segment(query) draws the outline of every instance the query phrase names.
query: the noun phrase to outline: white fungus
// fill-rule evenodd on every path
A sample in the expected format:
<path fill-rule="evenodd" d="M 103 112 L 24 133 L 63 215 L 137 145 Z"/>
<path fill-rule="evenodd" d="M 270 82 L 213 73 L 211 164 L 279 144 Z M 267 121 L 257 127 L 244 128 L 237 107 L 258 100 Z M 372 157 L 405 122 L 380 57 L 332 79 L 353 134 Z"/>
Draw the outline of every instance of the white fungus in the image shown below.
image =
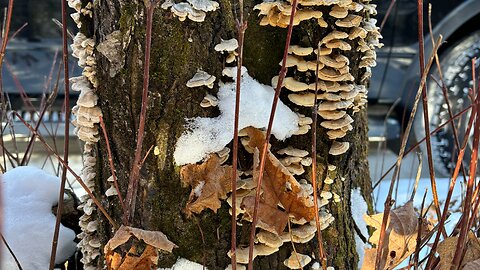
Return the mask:
<path fill-rule="evenodd" d="M 219 104 L 221 115 L 215 118 L 203 118 L 199 117 L 192 119 L 188 119 L 187 126 L 187 131 L 181 136 L 177 142 L 174 154 L 175 161 L 177 165 L 181 165 L 198 162 L 205 158 L 208 154 L 220 151 L 233 139 L 233 131 L 235 95 L 235 82 L 231 83 L 227 83 L 220 87 L 218 94 Z M 265 128 L 268 124 L 269 116 L 274 93 L 274 89 L 269 86 L 261 84 L 245 73 L 241 80 L 241 88 L 239 130 L 251 126 L 258 128 Z M 293 112 L 283 103 L 279 101 L 273 126 L 272 133 L 278 140 L 283 140 L 289 137 L 298 130 L 298 116 Z"/>

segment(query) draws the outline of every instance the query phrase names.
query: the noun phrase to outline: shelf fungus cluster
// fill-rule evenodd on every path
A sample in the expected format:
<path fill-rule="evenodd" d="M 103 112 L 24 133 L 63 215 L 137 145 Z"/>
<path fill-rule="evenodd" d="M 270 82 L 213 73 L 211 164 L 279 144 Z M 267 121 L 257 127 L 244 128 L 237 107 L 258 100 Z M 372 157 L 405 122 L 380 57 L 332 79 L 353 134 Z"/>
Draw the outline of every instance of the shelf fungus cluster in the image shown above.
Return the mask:
<path fill-rule="evenodd" d="M 315 20 L 324 34 L 317 45 L 303 46 L 294 44 L 290 46 L 286 63 L 290 70 L 282 86 L 291 92 L 288 97 L 291 102 L 299 106 L 310 107 L 319 101 L 318 113 L 321 118 L 320 126 L 326 129 L 328 138 L 333 141 L 329 154 L 334 156 L 343 154 L 349 149 L 350 143 L 344 139 L 348 132 L 353 130 L 353 115 L 361 109 L 367 101 L 366 97 L 367 93 L 366 84 L 371 75 L 371 68 L 376 65 L 376 54 L 374 49 L 383 45 L 379 42 L 380 34 L 376 22 L 371 16 L 376 15 L 375 5 L 371 4 L 369 0 L 299 0 L 298 9 L 293 20 L 293 25 L 297 25 L 306 20 Z M 288 27 L 292 7 L 289 2 L 277 1 L 256 4 L 255 9 L 259 10 L 260 24 L 281 27 Z M 357 63 L 351 63 L 347 56 L 354 52 L 360 53 L 362 59 Z M 354 64 L 358 66 L 357 78 L 352 72 Z M 315 78 L 311 78 L 316 71 L 318 65 L 318 84 Z M 272 85 L 276 86 L 279 76 L 272 78 Z M 314 93 L 315 89 L 320 90 L 316 101 Z"/>
<path fill-rule="evenodd" d="M 160 7 L 166 10 L 170 9 L 173 15 L 181 21 L 185 21 L 187 18 L 192 21 L 197 22 L 202 22 L 205 20 L 207 12 L 213 12 L 219 8 L 219 3 L 215 1 L 209 0 L 187 0 L 187 2 L 182 2 L 176 3 L 172 0 L 166 0 Z"/>
<path fill-rule="evenodd" d="M 311 166 L 312 161 L 307 151 L 291 147 L 287 147 L 276 151 L 276 156 L 269 151 L 265 167 L 264 180 L 262 187 L 262 196 L 259 207 L 257 229 L 254 248 L 254 257 L 270 255 L 278 251 L 280 247 L 289 242 L 300 244 L 307 243 L 315 237 L 317 229 L 314 219 L 313 187 L 306 179 L 296 180 L 295 176 L 305 173 L 304 166 Z M 264 133 L 257 129 L 250 127 L 240 131 L 241 141 L 246 151 L 253 154 L 254 160 L 253 171 L 241 171 L 237 181 L 236 202 L 236 209 L 237 219 L 248 221 L 252 220 L 254 200 L 257 186 L 254 178 L 258 176 L 259 149 L 263 143 Z M 299 263 L 291 257 L 285 260 L 284 264 L 290 269 L 301 269 L 310 263 L 312 259 L 309 255 L 297 254 L 301 259 Z M 320 209 L 320 229 L 324 231 L 334 220 L 333 216 L 324 209 Z M 236 254 L 237 264 L 248 264 L 248 247 L 239 247 Z M 323 192 L 317 201 L 320 207 L 328 204 L 334 196 L 329 192 Z M 232 206 L 232 194 L 227 199 L 228 204 Z M 285 225 L 291 221 L 291 231 Z M 302 120 L 309 124 L 308 120 Z"/>
<path fill-rule="evenodd" d="M 293 21 L 293 25 L 300 25 L 304 21 L 312 21 L 322 35 L 315 45 L 305 43 L 311 38 L 299 39 L 303 43 L 290 45 L 286 61 L 288 72 L 282 86 L 288 90 L 288 98 L 297 111 L 319 104 L 317 113 L 320 117 L 320 127 L 325 129 L 331 143 L 329 154 L 333 156 L 341 155 L 348 151 L 350 144 L 346 138 L 347 133 L 353 130 L 354 115 L 365 105 L 367 92 L 366 87 L 376 56 L 374 49 L 383 45 L 379 42 L 380 34 L 371 16 L 376 14 L 375 7 L 369 0 L 299 0 L 299 5 Z M 274 151 L 268 149 L 262 186 L 258 188 L 256 179 L 259 174 L 259 157 L 266 135 L 260 130 L 266 126 L 244 125 L 239 130 L 240 141 L 245 151 L 253 155 L 253 167 L 238 173 L 235 205 L 236 219 L 251 222 L 257 188 L 262 189 L 260 202 L 258 206 L 258 220 L 253 257 L 273 255 L 285 242 L 308 243 L 315 237 L 316 231 L 313 186 L 304 176 L 313 162 L 308 151 L 290 146 Z M 188 203 L 186 209 L 199 214 L 205 207 L 216 211 L 220 206 L 220 200 L 226 199 L 231 208 L 233 204 L 230 181 L 232 169 L 228 163 L 229 147 L 217 152 L 218 146 L 201 165 L 190 164 L 183 166 L 181 171 L 182 181 L 192 187 L 191 199 L 196 204 Z M 262 18 L 259 24 L 286 28 L 289 23 L 292 9 L 291 2 L 264 1 L 254 7 Z M 345 180 L 337 174 L 336 166 L 329 164 L 324 185 L 325 189 L 320 192 L 318 200 L 321 230 L 326 229 L 335 219 L 324 206 L 341 200 L 339 195 L 328 189 L 335 179 Z M 225 61 L 221 79 L 236 80 L 237 68 L 234 63 L 237 55 L 238 42 L 234 39 L 222 40 L 215 47 L 215 51 L 223 54 Z M 309 255 L 293 253 L 283 263 L 288 269 L 300 269 L 317 265 Z M 200 70 L 187 83 L 187 87 L 203 87 L 212 88 L 216 77 Z M 288 136 L 307 134 L 312 127 L 312 119 L 298 112 L 295 122 L 299 127 Z M 208 92 L 199 105 L 205 108 L 218 105 L 223 108 L 221 92 L 217 97 Z M 236 252 L 237 266 L 240 270 L 248 261 L 248 247 L 238 247 Z M 214 185 L 210 176 L 214 171 L 221 182 Z M 248 75 L 246 68 L 241 67 L 242 83 Z M 273 87 L 277 86 L 278 76 L 271 79 Z M 317 101 L 313 92 L 319 89 Z M 242 88 L 242 100 L 247 90 Z M 350 58 L 354 53 L 360 57 Z M 286 227 L 290 221 L 291 228 Z"/>
<path fill-rule="evenodd" d="M 73 54 L 78 60 L 78 64 L 83 70 L 81 76 L 70 78 L 71 90 L 80 93 L 76 105 L 71 109 L 76 118 L 72 122 L 75 127 L 75 134 L 85 143 L 83 151 L 84 157 L 83 167 L 80 176 L 88 188 L 93 192 L 95 187 L 94 179 L 96 175 L 96 156 L 94 148 L 95 143 L 99 141 L 99 134 L 98 125 L 101 114 L 101 110 L 97 105 L 98 98 L 95 92 L 97 87 L 96 68 L 96 64 L 94 52 L 95 46 L 95 41 L 80 32 L 75 35 L 71 46 Z M 82 240 L 78 244 L 84 256 L 81 260 L 85 268 L 90 270 L 97 269 L 96 262 L 100 256 L 100 251 L 101 243 L 97 234 L 98 222 L 95 217 L 96 208 L 92 199 L 87 194 L 81 198 L 82 202 L 79 208 L 84 213 L 80 219 L 80 225 L 82 232 L 77 237 Z M 82 20 L 86 21 L 91 19 L 93 15 L 92 2 L 85 3 L 80 0 L 68 0 L 68 6 L 75 10 L 71 16 L 79 29 L 82 25 Z"/>

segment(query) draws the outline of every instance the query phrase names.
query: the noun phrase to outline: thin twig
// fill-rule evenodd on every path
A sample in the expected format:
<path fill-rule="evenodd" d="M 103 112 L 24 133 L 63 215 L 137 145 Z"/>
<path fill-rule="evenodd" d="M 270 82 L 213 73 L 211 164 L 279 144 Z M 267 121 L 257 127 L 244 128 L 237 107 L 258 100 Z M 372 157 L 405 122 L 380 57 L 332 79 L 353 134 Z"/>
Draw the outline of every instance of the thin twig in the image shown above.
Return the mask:
<path fill-rule="evenodd" d="M 461 148 L 458 156 L 457 161 L 452 177 L 450 181 L 449 188 L 446 199 L 445 198 L 443 213 L 438 224 L 439 228 L 444 227 L 445 222 L 447 218 L 448 210 L 453 192 L 460 169 L 461 165 L 464 155 L 466 147 L 468 143 L 469 135 L 476 115 L 476 111 L 472 110 L 467 128 L 466 134 Z M 426 265 L 426 270 L 430 266 L 433 261 L 433 258 L 438 244 L 440 239 L 440 232 L 436 236 L 431 248 L 430 255 Z"/>
<path fill-rule="evenodd" d="M 285 78 L 287 69 L 286 68 L 286 62 L 292 34 L 293 26 L 293 20 L 296 12 L 297 6 L 297 0 L 292 0 L 292 7 L 285 45 L 281 68 L 277 85 L 275 91 L 275 95 L 272 102 L 272 106 L 267 129 L 266 134 L 265 140 L 261 154 L 261 158 L 259 168 L 259 174 L 257 182 L 257 187 L 256 191 L 253 218 L 250 230 L 249 255 L 248 266 L 248 270 L 253 270 L 253 251 L 256 228 L 257 221 L 258 217 L 258 207 L 260 199 L 260 194 L 265 166 L 266 156 L 267 158 L 268 147 L 272 129 L 275 113 L 279 98 L 284 78 Z"/>
<path fill-rule="evenodd" d="M 4 18 L 4 23 L 2 31 L 2 45 L 0 49 L 0 106 L 2 107 L 0 111 L 1 115 L 0 116 L 0 120 L 3 119 L 3 113 L 6 108 L 2 105 L 6 105 L 5 100 L 3 89 L 3 66 L 6 49 L 8 42 L 8 36 L 9 34 L 12 15 L 13 10 L 14 0 L 9 0 L 6 12 L 6 16 Z M 7 166 L 6 159 L 5 147 L 2 147 L 3 166 L 5 171 Z M 0 141 L 2 146 L 4 146 L 3 133 L 3 129 L 1 129 L 0 134 Z"/>
<path fill-rule="evenodd" d="M 448 96 L 448 92 L 444 78 L 438 54 L 435 54 L 435 60 L 440 80 L 442 84 L 441 85 L 437 83 L 440 87 L 442 91 L 450 118 L 454 117 L 453 116 L 453 112 L 450 101 Z M 430 37 L 432 46 L 435 46 L 435 41 L 433 37 L 433 32 L 431 16 L 432 14 L 432 5 L 430 2 L 428 12 L 428 24 Z M 451 127 L 453 132 L 455 145 L 458 151 L 460 151 L 460 142 L 457 129 L 454 122 L 455 121 L 451 121 Z M 462 173 L 466 183 L 466 172 L 462 162 Z M 436 82 L 435 78 L 432 75 L 432 79 Z"/>
<path fill-rule="evenodd" d="M 392 204 L 392 192 L 399 172 L 399 168 L 401 163 L 403 159 L 405 149 L 407 142 L 411 129 L 417 108 L 420 97 L 422 93 L 423 86 L 425 85 L 427 76 L 434 59 L 434 55 L 437 51 L 440 45 L 442 40 L 442 36 L 440 36 L 433 50 L 433 54 L 431 55 L 425 71 L 422 75 L 421 81 L 415 97 L 415 100 L 405 132 L 404 137 L 403 135 L 400 151 L 398 156 L 394 173 L 391 180 L 390 185 L 389 191 L 386 198 L 384 208 L 384 214 L 380 231 L 380 235 L 377 247 L 378 246 L 375 264 L 375 268 L 376 270 L 380 269 L 380 265 L 382 256 L 383 248 L 383 242 L 385 237 L 385 233 L 387 221 L 389 216 Z"/>
<path fill-rule="evenodd" d="M 63 165 L 67 165 L 66 168 L 78 182 L 89 196 L 100 211 L 104 215 L 115 230 L 119 228 L 115 222 L 96 198 L 78 174 L 69 166 L 65 162 L 60 156 L 46 141 L 42 135 L 35 131 L 33 127 L 27 122 L 15 111 L 14 113 L 19 119 L 30 131 L 30 132 L 35 133 L 37 137 L 42 144 L 46 150 L 56 157 L 59 162 Z"/>
<path fill-rule="evenodd" d="M 435 209 L 438 219 L 441 215 L 440 208 L 436 184 L 435 173 L 433 162 L 433 157 L 431 145 L 430 128 L 428 109 L 428 105 L 427 90 L 426 84 L 424 84 L 422 90 L 422 101 L 423 109 L 424 127 L 426 135 L 426 139 L 427 157 L 432 193 Z M 423 5 L 423 0 L 417 0 L 418 24 L 419 57 L 420 71 L 422 75 L 425 73 L 424 38 L 423 23 L 424 18 Z"/>
<path fill-rule="evenodd" d="M 23 269 L 18 259 L 8 243 L 4 237 L 4 236 L 0 230 L 0 236 L 7 249 L 12 256 L 19 270 L 23 270 Z"/>
<path fill-rule="evenodd" d="M 473 105 L 469 105 L 464 109 L 445 122 L 441 124 L 433 131 L 429 134 L 433 135 L 442 130 L 445 126 L 449 124 L 453 121 L 462 116 L 467 112 L 473 108 Z M 379 186 L 378 185 L 385 179 L 385 177 L 395 168 L 396 164 L 395 162 L 375 183 L 372 188 L 375 189 Z M 404 153 L 403 158 L 404 158 L 414 150 L 418 148 L 419 145 L 425 141 L 425 137 L 422 138 L 422 139 L 417 142 L 412 146 Z"/>
<path fill-rule="evenodd" d="M 424 205 L 428 189 L 426 189 L 423 197 L 420 212 L 420 214 L 418 218 L 416 246 L 414 254 L 414 270 L 417 270 L 419 265 L 419 254 L 421 249 L 421 245 L 423 221 L 423 217 Z M 413 198 L 410 200 L 413 201 Z"/>
<path fill-rule="evenodd" d="M 391 1 L 388 8 L 384 18 L 383 19 L 380 25 L 379 33 L 380 32 L 381 34 L 384 27 L 384 26 L 390 15 L 392 10 L 396 3 L 396 0 L 391 0 Z"/>
<path fill-rule="evenodd" d="M 423 162 L 422 158 L 422 154 L 421 153 L 417 153 L 418 157 L 419 163 L 417 170 L 416 179 L 415 177 L 415 182 L 411 196 L 409 201 L 413 201 L 414 197 L 415 197 L 421 175 Z"/>
<path fill-rule="evenodd" d="M 317 171 L 316 172 L 317 159 L 316 155 L 317 141 L 317 128 L 318 112 L 319 102 L 317 102 L 318 94 L 318 76 L 320 59 L 320 53 L 317 53 L 316 69 L 315 76 L 315 80 L 314 105 L 312 108 L 312 150 L 311 157 L 312 155 L 312 176 L 313 196 L 315 215 L 315 221 L 317 232 L 317 237 L 319 252 L 319 256 L 322 267 L 323 270 L 327 270 L 327 260 L 323 245 L 323 241 L 321 231 L 318 202 Z M 321 47 L 320 41 L 318 44 L 318 52 L 320 52 Z"/>
<path fill-rule="evenodd" d="M 288 227 L 288 231 L 290 238 L 291 246 L 292 244 L 293 253 L 297 262 L 300 267 L 301 270 L 303 270 L 302 263 L 300 261 L 298 254 L 297 250 L 296 252 L 295 241 L 294 243 L 292 232 L 290 219 L 287 220 Z"/>
<path fill-rule="evenodd" d="M 108 135 L 105 126 L 104 122 L 102 117 L 100 115 L 100 125 L 105 139 L 108 156 L 110 170 L 111 172 L 115 188 L 117 192 L 118 196 L 123 212 L 127 211 L 126 210 L 125 204 L 123 200 L 122 194 L 121 194 L 116 175 L 113 161 L 113 157 L 111 151 Z"/>
<path fill-rule="evenodd" d="M 469 177 L 468 179 L 463 211 L 463 223 L 460 229 L 460 233 L 456 247 L 455 255 L 452 264 L 453 264 L 452 269 L 460 269 L 461 264 L 465 250 L 465 247 L 467 239 L 467 235 L 469 230 L 471 202 L 473 196 L 473 192 L 475 183 L 478 159 L 478 151 L 480 139 L 480 95 L 477 96 L 474 106 L 476 113 L 476 117 L 474 126 L 473 145 L 472 153 L 471 153 Z M 473 68 L 472 72 L 475 72 L 475 66 L 473 60 Z M 475 75 L 472 77 L 475 78 Z M 468 136 L 465 137 L 468 139 Z"/>
<path fill-rule="evenodd" d="M 68 48 L 67 45 L 67 23 L 66 0 L 60 0 L 62 8 L 62 21 L 63 25 L 62 30 L 63 52 L 64 80 L 64 95 L 65 118 L 64 141 L 64 161 L 62 173 L 56 217 L 55 229 L 53 238 L 49 269 L 53 270 L 55 265 L 56 252 L 58 243 L 58 239 L 62 214 L 63 213 L 64 197 L 68 163 L 69 151 L 69 120 L 70 116 L 69 81 Z M 38 121 L 38 122 L 42 122 L 44 111 L 43 113 Z"/>
<path fill-rule="evenodd" d="M 194 219 L 199 230 L 202 242 L 203 251 L 202 258 L 202 269 L 205 270 L 206 268 L 206 245 L 203 231 L 197 217 L 194 217 Z"/>
<path fill-rule="evenodd" d="M 239 43 L 237 63 L 236 91 L 235 102 L 234 132 L 232 165 L 232 175 L 231 179 L 232 193 L 232 206 L 231 229 L 231 264 L 232 270 L 236 270 L 236 234 L 237 236 L 236 227 L 236 220 L 237 216 L 236 211 L 236 191 L 237 187 L 236 183 L 237 179 L 238 157 L 238 150 L 239 140 L 238 136 L 239 122 L 241 87 L 241 74 L 243 62 L 243 56 L 244 38 L 247 25 L 244 21 L 243 6 L 243 0 L 239 0 L 239 20 L 237 21 L 238 43 Z"/>
<path fill-rule="evenodd" d="M 142 154 L 143 141 L 145 133 L 145 125 L 147 116 L 148 98 L 149 79 L 150 57 L 152 33 L 153 21 L 153 15 L 155 8 L 158 4 L 160 0 L 144 0 L 145 6 L 147 10 L 146 29 L 145 54 L 142 98 L 140 117 L 137 134 L 137 141 L 134 159 L 130 176 L 126 198 L 125 203 L 126 209 L 123 220 L 124 224 L 129 224 L 130 219 L 134 217 L 135 211 L 136 196 L 138 188 L 138 184 L 140 176 L 140 165 Z"/>

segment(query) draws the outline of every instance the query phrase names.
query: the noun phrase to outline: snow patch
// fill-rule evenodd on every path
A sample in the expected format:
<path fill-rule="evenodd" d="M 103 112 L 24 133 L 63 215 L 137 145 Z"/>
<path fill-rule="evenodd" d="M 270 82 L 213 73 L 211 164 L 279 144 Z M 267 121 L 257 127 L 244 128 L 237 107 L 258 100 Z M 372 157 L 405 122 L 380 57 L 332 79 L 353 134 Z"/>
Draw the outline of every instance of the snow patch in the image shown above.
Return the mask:
<path fill-rule="evenodd" d="M 55 222 L 56 218 L 52 212 L 52 207 L 57 204 L 60 187 L 60 181 L 57 177 L 50 175 L 39 169 L 34 167 L 23 166 L 7 171 L 1 179 L 3 190 L 4 215 L 3 235 L 18 259 L 24 270 L 48 269 Z M 56 263 L 61 263 L 73 254 L 76 248 L 74 231 L 61 225 L 57 250 Z M 0 246 L 2 258 L 0 265 L 0 269 L 17 269 L 16 263 L 1 241 Z"/>
<path fill-rule="evenodd" d="M 209 269 L 205 267 L 200 264 L 193 262 L 183 258 L 178 258 L 175 264 L 170 268 L 160 268 L 157 270 L 205 270 L 203 269 L 207 270 Z"/>
<path fill-rule="evenodd" d="M 235 91 L 236 87 L 235 82 L 231 83 L 227 83 L 221 86 L 218 93 L 219 105 L 221 115 L 215 118 L 203 118 L 199 117 L 191 119 L 187 119 L 186 132 L 181 136 L 177 142 L 174 154 L 174 158 L 177 165 L 181 165 L 198 162 L 204 159 L 208 154 L 220 151 L 233 139 L 235 99 Z M 267 127 L 274 95 L 274 89 L 270 86 L 261 84 L 254 80 L 246 71 L 241 80 L 241 87 L 239 129 L 251 126 L 258 128 L 265 128 Z M 272 133 L 278 140 L 283 140 L 293 135 L 298 129 L 298 116 L 279 100 L 272 129 Z"/>
<path fill-rule="evenodd" d="M 364 199 L 361 193 L 361 188 L 351 189 L 351 205 L 352 217 L 355 223 L 360 230 L 361 233 L 367 240 L 369 235 L 367 225 L 363 217 L 363 216 L 367 214 L 368 208 L 367 204 Z M 355 234 L 356 251 L 359 256 L 359 261 L 358 266 L 359 270 L 363 264 L 364 254 L 364 250 L 367 246 L 357 234 Z"/>

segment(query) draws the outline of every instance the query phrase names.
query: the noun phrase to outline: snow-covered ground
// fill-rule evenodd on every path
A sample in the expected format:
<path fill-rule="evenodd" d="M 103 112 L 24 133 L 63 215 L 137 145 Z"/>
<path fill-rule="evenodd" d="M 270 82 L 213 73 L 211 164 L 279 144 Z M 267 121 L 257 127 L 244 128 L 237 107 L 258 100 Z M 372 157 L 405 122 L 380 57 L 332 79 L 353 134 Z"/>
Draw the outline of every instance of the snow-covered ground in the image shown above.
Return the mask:
<path fill-rule="evenodd" d="M 48 269 L 51 248 L 55 223 L 55 217 L 52 212 L 52 207 L 58 203 L 58 192 L 60 188 L 60 179 L 48 174 L 38 168 L 25 166 L 13 169 L 4 174 L 1 179 L 3 188 L 4 220 L 2 231 L 4 237 L 20 263 L 23 269 L 27 270 Z M 58 244 L 56 262 L 62 262 L 72 255 L 76 248 L 74 231 L 61 225 Z M 0 269 L 18 269 L 14 260 L 1 241 L 0 246 L 2 258 L 0 264 Z"/>

